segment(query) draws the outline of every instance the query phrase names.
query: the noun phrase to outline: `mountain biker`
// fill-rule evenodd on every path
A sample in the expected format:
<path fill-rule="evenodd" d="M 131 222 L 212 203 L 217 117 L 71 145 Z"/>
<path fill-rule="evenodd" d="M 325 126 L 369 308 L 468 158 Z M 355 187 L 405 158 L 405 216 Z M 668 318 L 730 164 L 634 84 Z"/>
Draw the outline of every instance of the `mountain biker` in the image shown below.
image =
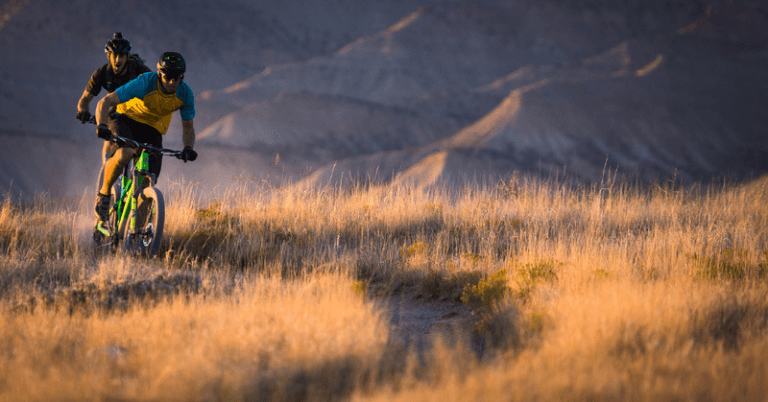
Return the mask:
<path fill-rule="evenodd" d="M 78 103 L 77 119 L 84 123 L 90 120 L 90 102 L 100 93 L 102 88 L 106 89 L 109 93 L 142 74 L 151 71 L 136 54 L 131 55 L 131 46 L 130 41 L 123 37 L 122 33 L 116 32 L 110 40 L 105 44 L 105 52 L 109 62 L 94 71 Z"/>
<path fill-rule="evenodd" d="M 157 63 L 157 72 L 144 73 L 132 81 L 120 87 L 100 100 L 96 106 L 97 137 L 107 140 L 114 134 L 158 147 L 162 147 L 162 139 L 169 127 L 173 112 L 179 109 L 182 121 L 182 140 L 184 147 L 180 157 L 185 162 L 197 159 L 197 153 L 193 150 L 195 139 L 193 120 L 195 113 L 193 91 L 183 80 L 186 69 L 185 59 L 177 52 L 164 52 Z M 105 165 L 102 186 L 98 191 L 95 209 L 96 214 L 101 221 L 107 221 L 110 207 L 110 191 L 123 169 L 135 155 L 134 149 L 113 143 L 114 150 Z M 157 178 L 161 170 L 162 155 L 149 153 L 149 172 Z M 116 106 L 116 113 L 111 115 L 109 111 Z"/>
<path fill-rule="evenodd" d="M 89 121 L 92 117 L 90 110 L 90 103 L 100 92 L 103 87 L 109 93 L 137 77 L 142 73 L 151 72 L 151 70 L 137 54 L 131 54 L 131 45 L 129 40 L 123 37 L 122 32 L 115 32 L 112 39 L 108 40 L 104 50 L 109 62 L 94 71 L 78 103 L 77 119 L 83 124 Z M 110 150 L 110 143 L 106 140 L 103 147 L 102 156 Z"/>

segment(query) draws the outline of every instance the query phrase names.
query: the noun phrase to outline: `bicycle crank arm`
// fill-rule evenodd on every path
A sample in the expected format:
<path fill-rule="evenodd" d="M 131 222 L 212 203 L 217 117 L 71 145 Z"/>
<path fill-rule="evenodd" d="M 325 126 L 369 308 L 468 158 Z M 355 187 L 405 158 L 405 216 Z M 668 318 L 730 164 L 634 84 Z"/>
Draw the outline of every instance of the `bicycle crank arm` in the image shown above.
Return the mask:
<path fill-rule="evenodd" d="M 99 221 L 97 225 L 97 230 L 105 236 L 110 237 L 108 236 L 112 236 L 112 232 L 106 228 L 105 229 L 102 225 L 106 222 L 102 221 Z"/>

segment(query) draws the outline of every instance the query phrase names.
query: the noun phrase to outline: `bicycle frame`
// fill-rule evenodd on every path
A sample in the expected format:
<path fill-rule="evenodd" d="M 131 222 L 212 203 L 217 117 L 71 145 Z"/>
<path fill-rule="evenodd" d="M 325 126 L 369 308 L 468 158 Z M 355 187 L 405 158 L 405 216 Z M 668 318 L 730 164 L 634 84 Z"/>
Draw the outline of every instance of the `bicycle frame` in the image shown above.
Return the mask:
<path fill-rule="evenodd" d="M 122 176 L 121 187 L 121 193 L 113 207 L 117 214 L 118 218 L 115 227 L 111 231 L 103 227 L 103 222 L 98 222 L 97 229 L 106 236 L 111 236 L 119 231 L 130 215 L 132 218 L 128 223 L 127 221 L 129 233 L 135 232 L 135 214 L 130 213 L 135 212 L 137 207 L 137 198 L 141 189 L 145 186 L 144 181 L 148 181 L 147 186 L 153 186 L 152 178 L 149 174 L 148 152 L 143 148 L 138 156 L 137 161 L 132 170 L 132 174 L 128 174 L 131 170 L 130 166 L 127 166 Z"/>

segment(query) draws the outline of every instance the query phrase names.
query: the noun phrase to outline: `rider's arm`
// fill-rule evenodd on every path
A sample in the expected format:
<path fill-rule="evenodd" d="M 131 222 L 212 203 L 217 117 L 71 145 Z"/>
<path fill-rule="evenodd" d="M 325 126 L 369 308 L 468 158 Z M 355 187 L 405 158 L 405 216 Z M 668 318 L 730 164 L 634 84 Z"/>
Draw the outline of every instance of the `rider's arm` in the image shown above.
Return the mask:
<path fill-rule="evenodd" d="M 79 100 L 78 105 L 78 112 L 85 111 L 90 111 L 90 103 L 94 97 L 94 95 L 92 94 L 86 89 Z"/>
<path fill-rule="evenodd" d="M 185 147 L 194 148 L 195 136 L 195 132 L 193 124 L 193 120 L 182 120 L 182 127 L 183 131 L 182 136 L 182 140 Z"/>
<path fill-rule="evenodd" d="M 109 117 L 109 111 L 120 103 L 120 100 L 116 92 L 112 92 L 100 100 L 97 105 L 95 113 L 96 119 L 96 123 L 99 125 L 103 124 L 106 125 Z"/>

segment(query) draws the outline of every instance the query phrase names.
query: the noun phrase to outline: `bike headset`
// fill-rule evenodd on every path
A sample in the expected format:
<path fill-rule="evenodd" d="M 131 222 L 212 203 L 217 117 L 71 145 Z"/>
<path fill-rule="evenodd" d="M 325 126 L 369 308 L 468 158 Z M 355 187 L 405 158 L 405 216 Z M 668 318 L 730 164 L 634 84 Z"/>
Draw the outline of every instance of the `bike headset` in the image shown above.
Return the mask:
<path fill-rule="evenodd" d="M 120 32 L 115 32 L 112 39 L 107 42 L 105 46 L 105 53 L 126 54 L 130 54 L 131 49 L 131 45 L 129 40 L 125 39 Z"/>
<path fill-rule="evenodd" d="M 161 56 L 158 62 L 157 67 L 158 72 L 170 78 L 183 78 L 186 68 L 185 61 L 181 54 L 174 52 L 164 52 Z"/>

